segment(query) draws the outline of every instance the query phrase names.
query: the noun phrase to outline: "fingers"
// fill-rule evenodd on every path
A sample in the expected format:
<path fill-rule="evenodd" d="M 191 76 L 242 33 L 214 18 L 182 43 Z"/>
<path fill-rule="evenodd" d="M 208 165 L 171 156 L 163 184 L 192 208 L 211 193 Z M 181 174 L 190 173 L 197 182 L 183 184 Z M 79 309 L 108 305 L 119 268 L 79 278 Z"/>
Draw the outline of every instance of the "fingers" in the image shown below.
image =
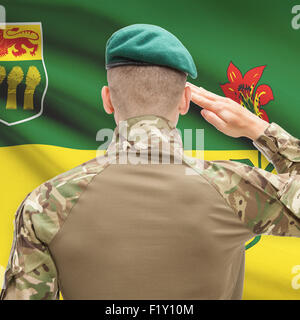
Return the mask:
<path fill-rule="evenodd" d="M 209 110 L 205 109 L 202 109 L 201 112 L 201 114 L 205 119 L 207 121 L 219 130 L 222 131 L 226 128 L 226 122 L 224 121 L 220 118 L 213 112 Z"/>
<path fill-rule="evenodd" d="M 210 100 L 215 101 L 217 100 L 217 95 L 213 94 L 213 93 L 208 91 L 201 87 L 197 87 L 194 85 L 189 85 L 189 86 L 191 89 L 191 93 L 195 95 L 199 95 L 204 97 Z"/>
<path fill-rule="evenodd" d="M 216 101 L 225 99 L 224 98 L 224 97 L 218 95 L 211 92 L 207 90 L 202 87 L 198 87 L 193 84 L 189 82 L 186 82 L 186 83 L 191 89 L 192 94 L 195 93 L 193 94 L 203 95 L 205 98 Z"/>
<path fill-rule="evenodd" d="M 191 100 L 198 105 L 203 108 L 208 109 L 214 112 L 218 112 L 219 110 L 219 105 L 217 105 L 215 101 L 207 98 L 202 95 L 200 95 L 196 93 L 192 93 L 192 95 Z"/>

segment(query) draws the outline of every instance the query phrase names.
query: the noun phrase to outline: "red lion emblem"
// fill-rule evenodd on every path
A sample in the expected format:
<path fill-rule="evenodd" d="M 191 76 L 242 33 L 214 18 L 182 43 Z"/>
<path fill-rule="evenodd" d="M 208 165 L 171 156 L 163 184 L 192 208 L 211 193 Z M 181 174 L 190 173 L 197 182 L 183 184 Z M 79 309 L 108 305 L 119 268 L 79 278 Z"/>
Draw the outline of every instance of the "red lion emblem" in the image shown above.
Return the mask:
<path fill-rule="evenodd" d="M 20 56 L 26 53 L 27 50 L 22 47 L 23 45 L 29 49 L 33 49 L 29 52 L 33 56 L 35 55 L 38 48 L 38 44 L 33 43 L 30 41 L 35 41 L 39 39 L 39 35 L 35 31 L 29 30 L 25 30 L 19 31 L 19 28 L 15 27 L 7 30 L 0 30 L 0 57 L 8 54 L 8 50 L 10 47 L 14 47 L 14 50 L 12 50 L 12 54 L 16 57 Z"/>

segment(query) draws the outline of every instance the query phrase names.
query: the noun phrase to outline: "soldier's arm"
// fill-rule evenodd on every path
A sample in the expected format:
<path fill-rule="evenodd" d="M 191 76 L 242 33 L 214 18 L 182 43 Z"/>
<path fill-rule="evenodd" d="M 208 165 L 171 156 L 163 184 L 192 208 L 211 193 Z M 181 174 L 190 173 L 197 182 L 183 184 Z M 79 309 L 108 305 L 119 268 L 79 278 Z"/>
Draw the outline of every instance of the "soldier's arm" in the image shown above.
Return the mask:
<path fill-rule="evenodd" d="M 191 89 L 191 93 L 192 101 L 202 107 L 201 113 L 203 117 L 217 129 L 227 135 L 233 137 L 247 137 L 252 140 L 255 147 L 262 152 L 271 163 L 273 163 L 278 173 L 288 173 L 291 175 L 300 173 L 300 140 L 291 135 L 277 124 L 273 122 L 270 124 L 229 98 L 222 97 L 192 84 L 188 82 L 187 84 Z"/>
<path fill-rule="evenodd" d="M 300 175 L 295 174 L 291 176 L 288 173 L 284 174 L 273 174 L 262 169 L 237 162 L 231 161 L 206 161 L 204 164 L 204 169 L 198 172 L 205 178 L 215 187 L 242 222 L 255 234 L 269 234 L 281 236 L 291 236 L 300 237 L 300 202 L 299 198 L 300 192 Z"/>
<path fill-rule="evenodd" d="M 229 98 L 222 97 L 190 83 L 186 83 L 191 87 L 192 101 L 202 107 L 201 113 L 203 117 L 220 131 L 227 135 L 234 137 L 244 136 L 250 138 L 257 148 L 261 150 L 274 165 L 279 174 L 275 175 L 262 169 L 231 161 L 220 161 L 206 162 L 207 169 L 203 170 L 203 175 L 212 183 L 243 222 L 255 233 L 260 234 L 264 233 L 276 235 L 300 236 L 300 203 L 299 199 L 300 193 L 299 157 L 300 149 L 300 141 L 286 132 L 277 124 L 264 121 L 248 110 Z"/>
<path fill-rule="evenodd" d="M 45 182 L 30 193 L 18 208 L 15 220 L 15 230 L 13 246 L 5 276 L 4 288 L 1 293 L 1 299 L 35 299 L 39 300 L 46 299 L 50 300 L 59 298 L 59 285 L 58 272 L 54 261 L 49 250 L 51 242 L 59 231 L 67 218 L 71 210 L 78 201 L 82 193 L 94 177 L 103 170 L 109 163 L 107 159 L 103 162 L 103 166 L 99 166 L 99 158 L 95 158 Z"/>
<path fill-rule="evenodd" d="M 274 165 L 277 172 L 280 173 L 289 173 L 289 175 L 300 174 L 300 140 L 295 137 L 291 135 L 276 123 L 272 122 L 258 138 L 253 141 L 254 146 L 263 153 L 268 160 Z"/>
<path fill-rule="evenodd" d="M 33 215 L 39 212 L 38 204 L 32 201 L 29 194 L 18 208 L 15 217 L 14 226 L 15 224 L 13 243 L 7 268 L 5 274 L 3 287 L 0 295 L 1 300 L 50 300 L 59 298 L 59 294 L 56 268 L 54 263 L 48 250 L 47 245 L 38 238 L 32 218 Z"/>

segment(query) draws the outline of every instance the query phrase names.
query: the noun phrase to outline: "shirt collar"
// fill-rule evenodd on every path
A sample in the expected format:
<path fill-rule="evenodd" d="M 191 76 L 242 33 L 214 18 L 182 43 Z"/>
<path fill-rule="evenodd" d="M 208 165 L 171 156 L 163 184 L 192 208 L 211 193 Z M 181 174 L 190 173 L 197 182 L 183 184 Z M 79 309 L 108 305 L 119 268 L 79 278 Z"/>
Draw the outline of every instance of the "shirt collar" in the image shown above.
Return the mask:
<path fill-rule="evenodd" d="M 180 132 L 177 129 L 175 124 L 169 120 L 161 116 L 151 115 L 141 115 L 143 116 L 132 117 L 120 122 L 115 129 L 111 143 L 108 147 L 107 151 L 114 151 L 112 150 L 124 151 L 128 150 L 139 151 L 147 149 L 158 148 L 168 150 L 168 152 L 174 152 L 174 149 L 182 153 L 182 141 Z"/>

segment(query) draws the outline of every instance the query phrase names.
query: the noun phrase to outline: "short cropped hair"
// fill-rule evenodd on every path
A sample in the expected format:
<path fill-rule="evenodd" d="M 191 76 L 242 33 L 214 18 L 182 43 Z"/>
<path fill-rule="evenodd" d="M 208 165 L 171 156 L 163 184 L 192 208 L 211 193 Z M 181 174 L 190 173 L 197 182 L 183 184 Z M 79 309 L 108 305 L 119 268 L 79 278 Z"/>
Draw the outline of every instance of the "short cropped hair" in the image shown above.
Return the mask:
<path fill-rule="evenodd" d="M 111 102 L 115 109 L 123 119 L 129 118 L 134 116 L 154 114 L 167 117 L 178 106 L 186 85 L 187 75 L 182 71 L 167 67 L 154 65 L 141 66 L 133 65 L 122 65 L 107 70 L 107 79 L 110 92 Z"/>

